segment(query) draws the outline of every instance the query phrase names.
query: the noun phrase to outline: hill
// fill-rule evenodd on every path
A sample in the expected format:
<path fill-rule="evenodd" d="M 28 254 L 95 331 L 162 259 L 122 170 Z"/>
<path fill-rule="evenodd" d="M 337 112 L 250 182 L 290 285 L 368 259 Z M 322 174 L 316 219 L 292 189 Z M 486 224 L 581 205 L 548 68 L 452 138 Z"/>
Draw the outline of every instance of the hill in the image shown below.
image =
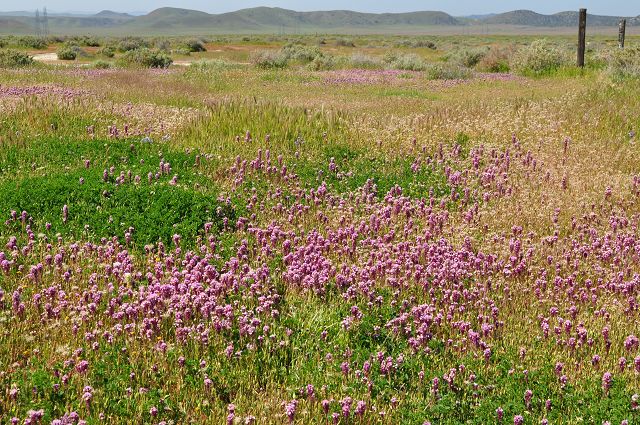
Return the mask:
<path fill-rule="evenodd" d="M 420 12 L 375 14 L 343 10 L 308 12 L 300 12 L 279 8 L 262 7 L 252 8 L 217 15 L 191 10 L 165 7 L 155 10 L 128 23 L 129 28 L 153 28 L 180 27 L 225 29 L 235 32 L 254 32 L 262 30 L 271 30 L 282 27 L 311 30 L 341 28 L 369 28 L 377 26 L 461 25 L 457 19 L 443 12 Z"/>
<path fill-rule="evenodd" d="M 25 33 L 33 31 L 32 26 L 27 23 L 23 20 L 16 17 L 0 17 L 0 28 L 2 32 L 6 32 L 10 34 L 18 34 Z"/>
<path fill-rule="evenodd" d="M 487 24 L 499 24 L 525 26 L 544 27 L 567 27 L 576 26 L 578 21 L 579 15 L 578 11 L 567 11 L 549 15 L 540 14 L 530 10 L 517 10 L 495 15 L 482 19 L 482 23 Z M 619 24 L 620 17 L 587 14 L 587 24 L 593 26 L 615 26 Z M 628 24 L 637 25 L 637 18 L 628 18 Z"/>
<path fill-rule="evenodd" d="M 92 16 L 94 17 L 101 18 L 122 19 L 132 19 L 135 17 L 134 16 L 124 13 L 116 12 L 108 10 L 104 10 Z"/>
<path fill-rule="evenodd" d="M 222 14 L 211 14 L 200 11 L 170 7 L 161 7 L 145 15 L 137 16 L 108 10 L 104 10 L 94 15 L 85 16 L 49 14 L 49 26 L 53 34 L 140 35 L 172 34 L 176 35 L 193 34 L 249 33 L 271 33 L 275 32 L 296 33 L 312 32 L 335 33 L 423 33 L 443 31 L 456 34 L 463 26 L 466 31 L 474 31 L 474 27 L 492 28 L 497 32 L 516 29 L 534 31 L 538 28 L 574 28 L 577 24 L 578 12 L 570 11 L 547 15 L 528 10 L 519 10 L 498 14 L 480 15 L 456 18 L 446 13 L 437 11 L 424 11 L 401 13 L 367 13 L 345 10 L 300 12 L 274 7 L 255 7 Z M 29 34 L 34 32 L 34 15 L 24 11 L 14 12 L 0 12 L 4 19 L 4 25 L 0 25 L 0 34 Z M 620 17 L 593 15 L 588 15 L 588 25 L 592 27 L 615 28 Z M 640 26 L 640 17 L 628 18 L 627 26 Z"/>

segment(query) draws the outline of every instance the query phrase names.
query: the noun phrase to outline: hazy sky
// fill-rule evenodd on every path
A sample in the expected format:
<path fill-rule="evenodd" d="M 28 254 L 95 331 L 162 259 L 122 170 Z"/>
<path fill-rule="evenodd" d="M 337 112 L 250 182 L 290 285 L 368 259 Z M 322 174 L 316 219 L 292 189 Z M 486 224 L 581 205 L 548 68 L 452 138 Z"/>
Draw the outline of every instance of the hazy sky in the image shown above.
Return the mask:
<path fill-rule="evenodd" d="M 401 12 L 421 10 L 441 10 L 456 16 L 500 12 L 518 9 L 531 9 L 541 13 L 551 13 L 567 10 L 575 10 L 585 6 L 590 13 L 618 16 L 636 16 L 640 14 L 640 0 L 513 0 L 509 1 L 491 0 L 365 0 L 352 0 L 348 1 L 332 0 L 239 0 L 232 1 L 208 0 L 28 0 L 0 0 L 0 11 L 33 10 L 46 6 L 49 10 L 57 12 L 79 11 L 96 12 L 105 9 L 129 12 L 147 12 L 159 7 L 170 6 L 201 10 L 212 13 L 226 12 L 248 7 L 263 6 L 281 7 L 301 11 L 343 9 L 371 12 Z"/>

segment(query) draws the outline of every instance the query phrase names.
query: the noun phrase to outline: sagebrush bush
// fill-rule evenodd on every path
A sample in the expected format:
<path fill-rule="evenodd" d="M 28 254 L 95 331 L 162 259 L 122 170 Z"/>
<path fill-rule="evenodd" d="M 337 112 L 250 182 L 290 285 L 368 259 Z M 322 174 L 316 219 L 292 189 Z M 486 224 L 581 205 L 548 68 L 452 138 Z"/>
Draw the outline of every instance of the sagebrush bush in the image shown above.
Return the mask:
<path fill-rule="evenodd" d="M 16 43 L 17 47 L 22 47 L 36 49 L 40 50 L 48 47 L 48 43 L 47 40 L 41 37 L 27 36 L 24 36 L 17 38 Z"/>
<path fill-rule="evenodd" d="M 427 67 L 426 72 L 427 78 L 433 80 L 450 80 L 465 79 L 470 76 L 470 71 L 466 68 L 457 65 L 442 63 L 438 63 L 436 64 L 432 64 Z"/>
<path fill-rule="evenodd" d="M 99 69 L 107 69 L 111 68 L 112 65 L 111 62 L 106 61 L 102 60 L 96 60 L 91 64 L 92 68 Z"/>
<path fill-rule="evenodd" d="M 330 55 L 321 55 L 313 59 L 307 66 L 311 70 L 317 71 L 328 70 L 334 69 L 337 65 L 337 61 L 336 58 Z"/>
<path fill-rule="evenodd" d="M 306 63 L 311 62 L 317 58 L 323 56 L 323 54 L 320 49 L 314 46 L 307 46 L 296 44 L 290 44 L 283 47 L 282 52 L 289 60 L 297 61 Z"/>
<path fill-rule="evenodd" d="M 395 69 L 401 70 L 416 71 L 423 71 L 428 68 L 428 64 L 418 55 L 413 53 L 397 56 L 391 63 L 391 67 Z"/>
<path fill-rule="evenodd" d="M 71 45 L 76 45 L 90 47 L 100 47 L 101 43 L 99 39 L 94 37 L 86 36 L 74 36 L 72 37 L 66 37 L 65 43 Z"/>
<path fill-rule="evenodd" d="M 358 52 L 351 55 L 348 61 L 349 65 L 354 68 L 369 69 L 378 69 L 382 68 L 384 64 L 381 59 L 373 56 Z"/>
<path fill-rule="evenodd" d="M 158 39 L 160 40 L 155 40 L 153 43 L 153 48 L 168 53 L 171 51 L 172 45 L 171 41 L 167 39 Z"/>
<path fill-rule="evenodd" d="M 198 39 L 193 39 L 191 40 L 187 40 L 185 43 L 185 47 L 191 52 L 203 52 L 207 51 L 206 46 L 205 48 L 204 42 Z"/>
<path fill-rule="evenodd" d="M 109 58 L 113 58 L 115 55 L 116 50 L 115 47 L 111 46 L 105 46 L 103 47 L 97 51 L 97 54 Z"/>
<path fill-rule="evenodd" d="M 141 38 L 135 37 L 126 37 L 119 41 L 117 48 L 120 52 L 126 52 L 138 49 L 145 48 L 149 48 L 150 46 L 148 42 Z"/>
<path fill-rule="evenodd" d="M 487 50 L 483 48 L 462 48 L 449 53 L 446 57 L 447 61 L 453 64 L 461 66 L 468 68 L 473 68 L 484 58 L 487 53 Z"/>
<path fill-rule="evenodd" d="M 338 38 L 335 43 L 337 45 L 335 46 L 344 47 L 355 47 L 355 43 L 350 39 L 342 38 Z"/>
<path fill-rule="evenodd" d="M 124 66 L 135 66 L 151 68 L 167 68 L 172 64 L 173 60 L 166 54 L 159 51 L 146 48 L 141 48 L 128 51 L 120 58 L 120 64 Z"/>
<path fill-rule="evenodd" d="M 564 53 L 553 44 L 544 38 L 533 42 L 528 46 L 522 48 L 515 54 L 511 63 L 511 68 L 520 74 L 542 75 L 551 73 L 568 64 L 568 59 Z"/>
<path fill-rule="evenodd" d="M 101 44 L 100 40 L 94 37 L 83 37 L 81 41 L 82 45 L 89 47 L 99 47 L 102 45 Z"/>
<path fill-rule="evenodd" d="M 615 49 L 604 54 L 607 64 L 607 73 L 613 78 L 618 80 L 629 79 L 636 79 L 640 78 L 640 46 L 631 46 L 623 49 Z"/>
<path fill-rule="evenodd" d="M 185 78 L 192 80 L 197 80 L 218 86 L 225 85 L 225 79 L 220 76 L 221 72 L 230 69 L 236 69 L 244 66 L 238 64 L 229 62 L 223 59 L 209 59 L 207 60 L 201 60 L 193 62 L 186 70 L 183 74 Z"/>
<path fill-rule="evenodd" d="M 509 72 L 510 68 L 510 63 L 516 51 L 515 46 L 492 46 L 489 50 L 479 62 L 476 66 L 478 70 L 486 72 Z"/>
<path fill-rule="evenodd" d="M 58 48 L 56 53 L 59 60 L 76 60 L 77 57 L 79 52 L 80 48 L 76 46 L 60 46 L 62 47 Z"/>
<path fill-rule="evenodd" d="M 252 52 L 249 59 L 252 64 L 257 67 L 263 69 L 279 69 L 287 67 L 288 63 L 288 59 L 286 55 L 281 51 L 275 50 L 257 50 Z"/>
<path fill-rule="evenodd" d="M 177 48 L 172 50 L 171 53 L 176 55 L 189 56 L 191 55 L 191 51 L 189 49 L 185 48 L 181 47 L 183 48 Z"/>
<path fill-rule="evenodd" d="M 419 48 L 423 48 L 436 49 L 436 45 L 432 41 L 426 40 L 421 40 L 405 39 L 395 42 L 394 45 L 396 47 L 402 47 Z"/>
<path fill-rule="evenodd" d="M 386 53 L 383 55 L 382 60 L 384 63 L 389 65 L 396 61 L 400 55 L 400 53 L 396 51 L 390 51 Z"/>
<path fill-rule="evenodd" d="M 202 60 L 193 62 L 189 68 L 189 71 L 193 71 L 220 70 L 233 68 L 238 66 L 238 65 L 227 61 L 223 59 L 210 59 L 206 60 Z"/>
<path fill-rule="evenodd" d="M 29 66 L 34 63 L 33 57 L 23 52 L 18 51 L 9 49 L 10 50 L 6 50 L 0 51 L 0 68 L 16 68 Z"/>

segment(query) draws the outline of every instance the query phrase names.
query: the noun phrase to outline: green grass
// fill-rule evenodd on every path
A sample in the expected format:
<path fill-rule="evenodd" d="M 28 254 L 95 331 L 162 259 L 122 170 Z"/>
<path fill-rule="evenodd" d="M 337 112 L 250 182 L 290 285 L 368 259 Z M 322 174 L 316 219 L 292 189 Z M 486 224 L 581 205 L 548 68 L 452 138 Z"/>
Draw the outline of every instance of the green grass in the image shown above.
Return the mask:
<path fill-rule="evenodd" d="M 233 208 L 218 200 L 219 189 L 194 165 L 196 154 L 172 151 L 165 145 L 126 140 L 61 141 L 50 139 L 26 148 L 13 147 L 4 151 L 0 158 L 0 203 L 0 210 L 5 218 L 13 210 L 18 212 L 25 211 L 35 219 L 34 232 L 45 232 L 45 223 L 50 223 L 51 231 L 46 233 L 98 240 L 103 237 L 122 236 L 133 226 L 132 241 L 137 248 L 160 241 L 170 243 L 173 234 L 183 235 L 185 246 L 192 246 L 206 222 L 213 222 L 214 230 L 223 228 L 222 222 L 225 217 L 232 226 L 235 222 Z M 155 179 L 161 160 L 171 163 L 171 173 Z M 62 217 L 63 205 L 69 206 L 68 222 L 64 223 Z M 115 184 L 121 172 L 125 174 L 125 184 Z M 106 182 L 103 178 L 104 170 L 114 169 L 113 176 L 109 171 Z M 174 175 L 178 176 L 177 185 L 169 184 Z M 29 163 L 42 165 L 32 172 Z M 148 172 L 154 173 L 152 184 L 148 182 Z M 92 163 L 88 169 L 84 165 L 85 159 Z M 140 177 L 140 183 L 135 182 L 136 175 Z"/>
<path fill-rule="evenodd" d="M 297 151 L 304 152 L 316 152 L 329 140 L 347 140 L 347 134 L 341 113 L 333 110 L 324 111 L 283 105 L 278 103 L 248 98 L 244 99 L 218 102 L 208 105 L 207 114 L 198 119 L 196 123 L 181 134 L 177 141 L 185 146 L 195 146 L 206 151 L 232 160 L 237 154 L 245 158 L 253 157 L 259 148 L 272 149 L 274 154 L 283 154 L 290 155 Z M 248 131 L 250 136 L 250 141 L 245 140 Z M 269 142 L 265 141 L 269 135 Z"/>
<path fill-rule="evenodd" d="M 387 89 L 382 89 L 377 92 L 376 95 L 382 97 L 395 97 L 415 99 L 438 100 L 439 98 L 438 96 L 432 93 L 425 91 L 414 89 L 393 89 L 385 88 Z"/>
<path fill-rule="evenodd" d="M 451 190 L 444 175 L 443 170 L 429 167 L 421 167 L 417 173 L 412 170 L 412 160 L 408 158 L 386 158 L 378 154 L 358 149 L 354 149 L 338 144 L 328 144 L 316 158 L 305 161 L 300 161 L 292 163 L 292 169 L 308 187 L 317 187 L 324 181 L 330 190 L 339 193 L 348 193 L 365 186 L 369 181 L 377 187 L 376 196 L 381 199 L 395 186 L 402 187 L 404 195 L 416 198 L 429 198 L 431 193 L 436 197 L 450 194 Z M 329 165 L 332 157 L 337 168 L 335 172 L 330 171 Z"/>

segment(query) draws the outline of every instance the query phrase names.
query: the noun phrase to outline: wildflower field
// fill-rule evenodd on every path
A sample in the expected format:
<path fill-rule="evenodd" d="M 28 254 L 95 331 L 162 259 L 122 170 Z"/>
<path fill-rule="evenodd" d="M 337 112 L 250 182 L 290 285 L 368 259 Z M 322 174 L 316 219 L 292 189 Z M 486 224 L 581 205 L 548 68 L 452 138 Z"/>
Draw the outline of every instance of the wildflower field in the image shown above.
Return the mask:
<path fill-rule="evenodd" d="M 562 36 L 391 37 L 238 36 L 198 41 L 129 39 L 84 40 L 51 40 L 36 49 L 7 36 L 0 53 L 0 423 L 5 424 L 512 424 L 638 424 L 640 420 L 640 50 L 640 38 L 629 37 L 624 51 L 618 51 L 613 37 L 592 37 L 584 70 L 573 67 L 574 39 Z M 56 61 L 37 62 L 37 55 L 59 51 Z"/>

